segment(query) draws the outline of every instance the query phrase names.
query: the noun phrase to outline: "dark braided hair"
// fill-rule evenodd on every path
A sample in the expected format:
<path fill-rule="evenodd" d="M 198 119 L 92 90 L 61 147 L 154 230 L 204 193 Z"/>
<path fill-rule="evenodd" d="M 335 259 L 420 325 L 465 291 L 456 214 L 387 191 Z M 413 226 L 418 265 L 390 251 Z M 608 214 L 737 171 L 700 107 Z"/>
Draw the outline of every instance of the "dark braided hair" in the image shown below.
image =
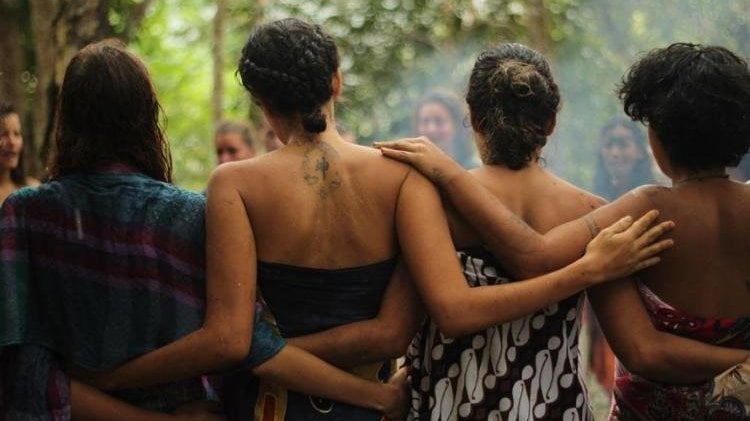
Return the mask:
<path fill-rule="evenodd" d="M 259 99 L 274 112 L 284 116 L 301 116 L 304 130 L 314 133 L 320 133 L 326 129 L 326 121 L 320 107 L 327 102 L 333 94 L 332 77 L 339 65 L 339 57 L 334 40 L 317 25 L 307 23 L 294 18 L 288 18 L 259 26 L 253 31 L 243 49 L 238 69 L 243 85 L 255 98 Z"/>
<path fill-rule="evenodd" d="M 619 90 L 619 97 L 623 101 L 625 113 L 633 119 L 646 123 L 653 129 L 671 162 L 686 169 L 698 170 L 737 165 L 748 150 L 750 143 L 750 74 L 747 63 L 726 48 L 683 43 L 676 43 L 664 48 L 653 50 L 631 66 Z"/>
<path fill-rule="evenodd" d="M 534 151 L 546 144 L 549 124 L 559 110 L 560 98 L 558 86 L 554 81 L 548 64 L 541 54 L 521 44 L 503 43 L 481 53 L 476 61 L 470 77 L 468 91 L 466 98 L 471 114 L 471 122 L 474 130 L 483 136 L 485 144 L 480 149 L 481 160 L 486 164 L 503 164 L 514 170 L 522 169 L 531 161 Z"/>

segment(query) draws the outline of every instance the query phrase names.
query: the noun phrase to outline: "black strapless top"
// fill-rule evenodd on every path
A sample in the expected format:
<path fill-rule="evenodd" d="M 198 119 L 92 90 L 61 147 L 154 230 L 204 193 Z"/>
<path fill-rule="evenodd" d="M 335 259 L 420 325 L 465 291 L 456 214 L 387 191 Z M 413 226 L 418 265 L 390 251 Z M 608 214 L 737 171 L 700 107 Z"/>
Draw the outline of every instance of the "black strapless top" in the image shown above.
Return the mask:
<path fill-rule="evenodd" d="M 264 299 L 274 315 L 281 334 L 285 337 L 293 337 L 314 333 L 344 324 L 374 318 L 378 313 L 384 292 L 396 264 L 396 258 L 363 266 L 335 270 L 300 267 L 276 263 L 258 262 L 258 280 Z"/>

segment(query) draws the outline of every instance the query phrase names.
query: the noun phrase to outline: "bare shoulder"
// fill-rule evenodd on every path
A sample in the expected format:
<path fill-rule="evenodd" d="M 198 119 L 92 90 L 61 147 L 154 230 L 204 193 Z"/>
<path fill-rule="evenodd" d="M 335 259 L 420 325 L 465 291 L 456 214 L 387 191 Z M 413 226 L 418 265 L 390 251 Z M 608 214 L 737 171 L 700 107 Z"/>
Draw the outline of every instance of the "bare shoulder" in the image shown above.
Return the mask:
<path fill-rule="evenodd" d="M 363 171 L 380 180 L 393 179 L 403 181 L 412 168 L 408 165 L 403 163 L 383 156 L 380 150 L 371 147 L 359 145 L 349 145 L 350 155 L 355 166 Z"/>
<path fill-rule="evenodd" d="M 26 177 L 25 180 L 25 185 L 35 187 L 40 185 L 41 184 L 40 181 L 35 178 L 31 177 Z"/>
<path fill-rule="evenodd" d="M 553 182 L 555 185 L 555 191 L 562 196 L 563 196 L 565 200 L 573 203 L 578 209 L 576 209 L 576 213 L 580 212 L 582 214 L 587 213 L 608 203 L 605 199 L 556 176 L 553 176 Z"/>
<path fill-rule="evenodd" d="M 225 163 L 216 167 L 212 172 L 210 176 L 208 185 L 209 190 L 213 187 L 233 187 L 239 190 L 246 185 L 256 183 L 247 183 L 248 180 L 254 180 L 257 175 L 263 173 L 265 167 L 269 167 L 266 159 L 259 157 L 252 159 Z"/>
<path fill-rule="evenodd" d="M 652 206 L 658 206 L 659 203 L 670 196 L 673 190 L 669 187 L 658 185 L 644 185 L 636 188 L 623 195 L 620 199 L 624 199 L 630 201 L 635 201 L 641 203 L 648 204 Z"/>

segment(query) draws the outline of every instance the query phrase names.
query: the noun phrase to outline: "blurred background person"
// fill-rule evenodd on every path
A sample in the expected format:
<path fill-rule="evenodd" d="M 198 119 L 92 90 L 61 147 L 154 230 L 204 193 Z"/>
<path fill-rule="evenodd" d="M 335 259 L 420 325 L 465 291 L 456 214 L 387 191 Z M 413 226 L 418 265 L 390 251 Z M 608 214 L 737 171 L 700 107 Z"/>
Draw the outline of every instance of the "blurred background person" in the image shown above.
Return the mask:
<path fill-rule="evenodd" d="M 611 119 L 602 129 L 599 144 L 599 151 L 593 189 L 594 193 L 610 201 L 615 199 L 636 187 L 647 184 L 653 184 L 657 181 L 652 170 L 653 162 L 643 129 L 640 125 L 626 118 L 617 116 Z"/>
<path fill-rule="evenodd" d="M 283 144 L 277 135 L 274 130 L 270 125 L 264 117 L 262 126 L 258 133 L 260 133 L 259 137 L 262 141 L 265 147 L 266 153 L 271 152 L 282 147 Z"/>
<path fill-rule="evenodd" d="M 418 101 L 415 114 L 416 133 L 421 136 L 426 136 L 435 143 L 438 147 L 449 155 L 465 168 L 477 167 L 479 163 L 476 157 L 470 130 L 464 122 L 467 113 L 464 105 L 456 94 L 444 89 L 435 89 L 430 91 Z"/>
<path fill-rule="evenodd" d="M 214 141 L 218 165 L 228 162 L 238 161 L 255 157 L 258 152 L 255 137 L 253 133 L 253 129 L 248 123 L 240 121 L 225 121 L 219 125 L 215 132 Z"/>
<path fill-rule="evenodd" d="M 12 106 L 8 104 L 0 104 L 0 206 L 10 194 L 22 187 L 29 185 L 39 185 L 38 181 L 30 177 L 25 176 L 23 162 L 23 140 L 20 116 Z"/>
<path fill-rule="evenodd" d="M 609 201 L 615 200 L 623 194 L 641 185 L 656 183 L 651 155 L 643 128 L 637 123 L 625 117 L 614 116 L 601 129 L 594 180 L 593 192 Z M 582 344 L 583 367 L 604 391 L 607 397 L 612 393 L 615 365 L 615 357 L 607 342 L 589 305 L 585 305 L 582 327 L 583 337 Z"/>

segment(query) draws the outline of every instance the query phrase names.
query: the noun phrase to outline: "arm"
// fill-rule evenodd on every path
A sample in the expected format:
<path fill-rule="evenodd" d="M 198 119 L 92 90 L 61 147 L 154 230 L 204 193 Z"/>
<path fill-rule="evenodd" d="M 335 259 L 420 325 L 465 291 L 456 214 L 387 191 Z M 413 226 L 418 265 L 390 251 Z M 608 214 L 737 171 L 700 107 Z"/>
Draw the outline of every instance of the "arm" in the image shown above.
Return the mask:
<path fill-rule="evenodd" d="M 203 327 L 174 342 L 135 359 L 106 375 L 101 385 L 108 389 L 116 389 L 148 386 L 175 380 L 190 378 L 203 373 L 215 371 L 241 361 L 247 355 L 250 348 L 254 313 L 256 270 L 255 246 L 252 228 L 239 193 L 235 187 L 231 172 L 220 166 L 213 174 L 209 183 L 206 213 L 206 256 L 207 274 L 206 297 L 206 313 Z"/>
<path fill-rule="evenodd" d="M 376 410 L 384 413 L 390 419 L 401 419 L 405 410 L 407 394 L 405 378 L 396 376 L 386 384 L 368 381 L 334 367 L 299 348 L 286 346 L 274 356 L 251 370 L 259 377 L 296 391 L 339 401 Z M 180 419 L 188 419 L 196 421 L 218 421 L 224 418 L 206 411 L 200 411 L 191 413 L 167 414 L 142 409 L 112 397 L 75 380 L 71 380 L 72 417 L 77 420 L 88 421 L 116 421 L 120 420 L 169 421 Z"/>
<path fill-rule="evenodd" d="M 253 374 L 265 380 L 274 382 L 284 387 L 303 393 L 335 400 L 357 406 L 365 407 L 382 412 L 391 419 L 401 419 L 399 414 L 403 414 L 406 402 L 406 396 L 405 385 L 401 378 L 396 377 L 386 384 L 368 381 L 330 365 L 301 349 L 291 346 L 286 346 L 274 357 L 261 364 L 253 369 Z"/>
<path fill-rule="evenodd" d="M 602 329 L 613 351 L 630 372 L 653 380 L 670 383 L 690 384 L 707 380 L 736 364 L 740 363 L 750 356 L 747 350 L 736 349 L 711 345 L 657 330 L 651 322 L 635 285 L 631 279 L 622 279 L 593 287 L 587 293 Z"/>
<path fill-rule="evenodd" d="M 384 295 L 378 315 L 373 319 L 347 324 L 314 334 L 288 339 L 289 343 L 299 347 L 338 367 L 348 368 L 367 363 L 385 360 L 398 357 L 404 354 L 409 343 L 414 336 L 422 320 L 423 314 L 420 303 L 406 269 L 403 263 L 399 263 L 392 275 Z"/>
<path fill-rule="evenodd" d="M 161 413 L 142 409 L 130 404 L 112 397 L 91 387 L 72 379 L 70 384 L 71 392 L 71 418 L 77 421 L 129 421 L 133 420 L 148 421 L 169 421 L 182 420 L 205 421 L 220 421 L 224 418 L 208 412 L 200 412 L 189 414 L 184 413 L 177 415 Z"/>
<path fill-rule="evenodd" d="M 512 212 L 495 196 L 490 193 L 481 183 L 423 136 L 422 138 L 376 143 L 384 155 L 410 164 L 431 179 L 466 221 L 473 225 L 485 245 L 510 271 L 518 276 L 532 276 L 548 272 L 570 263 L 582 256 L 588 241 L 598 233 L 600 228 L 606 227 L 626 215 L 640 216 L 650 208 L 650 202 L 644 194 L 628 195 L 583 217 L 557 227 L 544 235 L 538 233 Z"/>
<path fill-rule="evenodd" d="M 439 197 L 433 185 L 418 173 L 411 172 L 403 185 L 399 197 L 396 220 L 403 255 L 427 309 L 444 334 L 451 336 L 462 335 L 512 320 L 567 297 L 604 280 L 620 277 L 656 263 L 658 259 L 651 256 L 672 244 L 670 239 L 648 246 L 672 224 L 664 223 L 645 231 L 656 216 L 656 212 L 651 212 L 633 224 L 632 218 L 625 218 L 600 233 L 589 245 L 585 256 L 560 270 L 528 280 L 499 285 L 470 288 L 462 276 Z"/>

